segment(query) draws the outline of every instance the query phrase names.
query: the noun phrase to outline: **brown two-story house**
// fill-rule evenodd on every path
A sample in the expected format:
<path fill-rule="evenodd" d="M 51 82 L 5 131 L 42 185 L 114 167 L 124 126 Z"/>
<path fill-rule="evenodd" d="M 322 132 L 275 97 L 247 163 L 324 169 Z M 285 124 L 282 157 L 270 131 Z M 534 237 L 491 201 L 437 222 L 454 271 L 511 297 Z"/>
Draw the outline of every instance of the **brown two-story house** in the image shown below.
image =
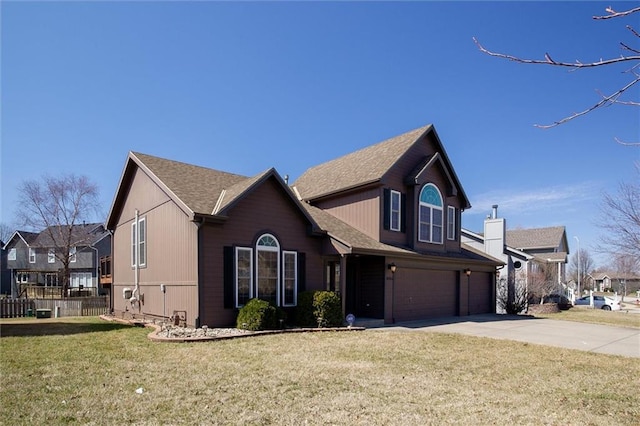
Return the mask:
<path fill-rule="evenodd" d="M 128 156 L 106 226 L 114 233 L 113 274 L 115 315 L 161 317 L 183 315 L 189 325 L 233 326 L 238 309 L 251 298 L 265 299 L 285 308 L 295 308 L 300 291 L 331 289 L 341 294 L 345 315 L 381 319 L 388 323 L 439 316 L 467 315 L 494 311 L 496 266 L 501 262 L 460 245 L 460 217 L 471 206 L 433 126 L 426 126 L 312 168 L 289 186 L 273 168 L 251 178 L 136 153 Z"/>

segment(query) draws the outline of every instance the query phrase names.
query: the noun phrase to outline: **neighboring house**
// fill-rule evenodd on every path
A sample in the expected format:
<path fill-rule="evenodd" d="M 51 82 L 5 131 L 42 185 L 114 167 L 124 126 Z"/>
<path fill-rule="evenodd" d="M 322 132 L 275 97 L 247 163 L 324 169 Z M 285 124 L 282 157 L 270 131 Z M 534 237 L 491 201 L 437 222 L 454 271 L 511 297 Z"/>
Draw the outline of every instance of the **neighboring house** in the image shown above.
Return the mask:
<path fill-rule="evenodd" d="M 7 252 L 4 248 L 4 242 L 0 240 L 0 296 L 11 296 L 11 277 L 9 269 L 7 267 Z"/>
<path fill-rule="evenodd" d="M 476 233 L 465 229 L 461 229 L 463 245 L 472 247 L 502 261 L 506 266 L 498 270 L 498 283 L 499 289 L 510 284 L 521 286 L 526 285 L 537 271 L 543 269 L 552 271 L 551 277 L 557 286 L 559 292 L 564 292 L 566 288 L 566 267 L 569 251 L 565 227 L 561 226 L 541 228 L 507 230 L 505 218 L 498 217 L 498 206 L 494 204 L 491 214 L 484 220 L 484 233 Z"/>
<path fill-rule="evenodd" d="M 589 281 L 590 287 L 597 291 L 601 292 L 610 291 L 617 292 L 626 295 L 640 288 L 640 279 L 637 275 L 631 274 L 621 273 L 613 271 L 605 271 L 603 272 L 594 272 L 585 277 L 585 281 Z"/>
<path fill-rule="evenodd" d="M 460 244 L 461 211 L 471 207 L 433 126 L 426 126 L 307 170 L 290 188 L 273 168 L 250 178 L 133 152 L 128 155 L 106 225 L 113 233 L 113 308 L 115 315 L 165 318 L 178 315 L 191 325 L 234 326 L 238 310 L 251 298 L 262 298 L 289 310 L 296 306 L 298 293 L 307 290 L 331 290 L 341 293 L 344 313 L 363 318 L 383 319 L 387 323 L 404 320 L 494 312 L 496 266 L 501 262 Z"/>
<path fill-rule="evenodd" d="M 7 267 L 10 271 L 11 279 L 11 297 L 51 297 L 108 294 L 109 288 L 100 284 L 99 259 L 103 256 L 109 256 L 111 250 L 110 233 L 106 231 L 103 224 L 90 224 L 74 225 L 71 235 L 71 240 L 77 242 L 68 255 L 72 258 L 69 264 L 68 288 L 65 295 L 63 289 L 63 265 L 59 258 L 61 253 L 56 253 L 56 247 L 51 237 L 51 233 L 58 230 L 57 226 L 46 229 L 39 233 L 16 231 L 4 246 L 7 253 Z"/>

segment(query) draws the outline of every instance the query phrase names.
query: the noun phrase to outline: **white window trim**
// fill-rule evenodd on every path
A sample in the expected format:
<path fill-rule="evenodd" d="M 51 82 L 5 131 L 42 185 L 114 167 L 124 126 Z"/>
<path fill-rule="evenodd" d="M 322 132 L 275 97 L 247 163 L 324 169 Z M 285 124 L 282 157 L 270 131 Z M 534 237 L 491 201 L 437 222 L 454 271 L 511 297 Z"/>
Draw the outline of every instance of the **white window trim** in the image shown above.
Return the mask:
<path fill-rule="evenodd" d="M 132 268 L 136 266 L 137 260 L 137 239 L 136 235 L 137 231 L 136 222 L 134 221 L 131 225 L 131 266 Z"/>
<path fill-rule="evenodd" d="M 456 240 L 456 208 L 452 206 L 448 206 L 447 209 L 448 213 L 447 218 L 447 240 Z"/>
<path fill-rule="evenodd" d="M 137 223 L 134 221 L 131 225 L 131 268 L 140 267 L 147 267 L 147 236 L 146 217 L 138 219 Z M 143 228 L 144 239 L 140 238 L 141 230 Z M 140 261 L 141 257 L 145 261 Z M 139 256 L 142 252 L 143 256 Z"/>
<path fill-rule="evenodd" d="M 55 248 L 50 248 L 47 255 L 48 263 L 55 263 L 56 258 L 55 257 Z"/>
<path fill-rule="evenodd" d="M 418 241 L 423 242 L 441 244 L 443 243 L 444 233 L 443 225 L 444 219 L 444 214 L 443 207 L 423 202 L 419 196 L 418 226 Z M 421 226 L 423 222 L 421 220 L 421 210 L 423 207 L 430 208 L 430 220 L 429 224 L 430 230 L 430 239 L 425 239 L 422 235 Z M 433 218 L 434 216 L 434 210 L 440 210 L 442 217 L 442 221 L 439 226 L 442 229 L 440 234 L 441 238 L 439 241 L 434 240 L 434 233 L 433 231 L 435 226 Z M 443 198 L 439 188 L 433 184 L 429 183 L 424 186 L 420 191 L 420 195 L 425 188 L 429 186 L 435 188 L 439 195 L 442 202 Z"/>
<path fill-rule="evenodd" d="M 70 263 L 75 263 L 77 260 L 77 247 L 75 246 L 71 248 L 69 252 Z"/>
<path fill-rule="evenodd" d="M 7 260 L 11 261 L 15 261 L 17 258 L 17 251 L 15 247 L 13 248 L 11 248 L 8 253 L 8 257 Z"/>
<path fill-rule="evenodd" d="M 286 251 L 282 250 L 282 272 L 281 283 L 282 291 L 281 289 L 282 298 L 282 302 L 281 306 L 290 307 L 297 306 L 297 300 L 298 278 L 298 257 L 296 251 Z M 285 269 L 286 265 L 285 258 L 288 255 L 293 255 L 294 259 L 294 272 L 293 276 L 294 282 L 294 288 L 293 303 L 286 303 L 285 298 L 285 275 L 286 271 Z"/>
<path fill-rule="evenodd" d="M 275 252 L 279 254 L 276 257 L 277 261 L 276 280 L 277 278 L 275 299 L 277 305 L 280 306 L 281 268 L 280 243 L 274 235 L 268 234 L 262 234 L 258 239 L 256 243 L 256 269 L 255 273 L 256 277 L 256 296 L 260 298 L 260 294 L 259 283 L 260 282 L 259 269 L 260 269 L 258 264 L 259 258 L 259 252 L 263 251 Z M 266 236 L 270 237 L 277 243 L 277 247 L 269 246 L 261 246 L 257 244 Z"/>
<path fill-rule="evenodd" d="M 146 267 L 147 263 L 147 249 L 146 251 L 147 243 L 147 236 L 146 217 L 138 219 L 138 238 L 137 243 L 138 247 L 137 258 L 139 262 L 139 267 Z M 144 239 L 141 238 L 141 235 L 143 235 Z M 143 258 L 143 261 L 139 260 Z"/>
<path fill-rule="evenodd" d="M 401 193 L 398 191 L 390 190 L 389 203 L 389 229 L 392 231 L 401 231 L 401 216 L 402 218 L 401 212 L 402 208 L 401 203 Z M 397 197 L 397 202 L 398 208 L 395 212 L 393 208 L 393 204 L 394 197 Z M 394 221 L 393 219 L 395 213 L 397 216 L 397 225 L 395 228 L 393 225 Z"/>
<path fill-rule="evenodd" d="M 34 248 L 29 247 L 28 256 L 29 254 L 29 263 L 36 263 L 36 252 Z"/>
<path fill-rule="evenodd" d="M 240 251 L 245 251 L 249 252 L 250 267 L 249 276 L 249 299 L 253 299 L 253 289 L 254 285 L 253 281 L 254 263 L 253 249 L 249 247 L 235 247 L 235 278 L 234 282 L 235 304 L 236 308 L 240 308 L 245 305 L 239 303 L 238 296 L 238 255 Z"/>

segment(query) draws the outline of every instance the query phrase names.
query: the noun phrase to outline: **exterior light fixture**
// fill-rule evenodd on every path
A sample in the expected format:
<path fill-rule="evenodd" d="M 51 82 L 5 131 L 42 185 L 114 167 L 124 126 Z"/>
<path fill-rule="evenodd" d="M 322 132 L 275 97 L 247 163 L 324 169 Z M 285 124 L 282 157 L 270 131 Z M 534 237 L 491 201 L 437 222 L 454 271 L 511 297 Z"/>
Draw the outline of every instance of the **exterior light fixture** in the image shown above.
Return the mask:
<path fill-rule="evenodd" d="M 396 264 L 394 263 L 390 263 L 389 265 L 388 263 L 388 268 L 391 272 L 393 275 L 396 272 L 397 268 Z"/>
<path fill-rule="evenodd" d="M 464 272 L 467 276 L 468 278 L 471 274 L 471 270 L 468 268 L 467 267 L 464 271 Z"/>

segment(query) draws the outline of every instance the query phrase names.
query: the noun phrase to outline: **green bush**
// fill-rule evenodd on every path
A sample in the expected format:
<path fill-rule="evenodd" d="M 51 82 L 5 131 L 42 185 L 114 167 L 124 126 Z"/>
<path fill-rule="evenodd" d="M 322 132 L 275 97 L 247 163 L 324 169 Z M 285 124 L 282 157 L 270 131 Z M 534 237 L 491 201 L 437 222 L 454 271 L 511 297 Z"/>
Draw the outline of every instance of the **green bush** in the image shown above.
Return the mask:
<path fill-rule="evenodd" d="M 294 312 L 294 321 L 296 325 L 303 327 L 310 327 L 317 326 L 317 322 L 314 315 L 313 300 L 315 291 L 306 291 L 298 294 L 297 305 Z"/>
<path fill-rule="evenodd" d="M 238 315 L 236 324 L 237 328 L 249 330 L 253 331 L 277 329 L 280 317 L 278 310 L 275 306 L 266 301 L 258 299 L 251 299 L 245 306 L 241 308 Z"/>
<path fill-rule="evenodd" d="M 342 307 L 340 298 L 337 293 L 328 291 L 319 291 L 314 294 L 313 302 L 314 310 L 314 315 L 316 319 L 318 327 L 335 327 L 343 325 Z"/>
<path fill-rule="evenodd" d="M 298 294 L 298 301 L 295 313 L 295 321 L 296 325 L 306 327 L 332 327 L 341 326 L 343 322 L 341 300 L 337 293 L 328 291 L 309 291 Z"/>

